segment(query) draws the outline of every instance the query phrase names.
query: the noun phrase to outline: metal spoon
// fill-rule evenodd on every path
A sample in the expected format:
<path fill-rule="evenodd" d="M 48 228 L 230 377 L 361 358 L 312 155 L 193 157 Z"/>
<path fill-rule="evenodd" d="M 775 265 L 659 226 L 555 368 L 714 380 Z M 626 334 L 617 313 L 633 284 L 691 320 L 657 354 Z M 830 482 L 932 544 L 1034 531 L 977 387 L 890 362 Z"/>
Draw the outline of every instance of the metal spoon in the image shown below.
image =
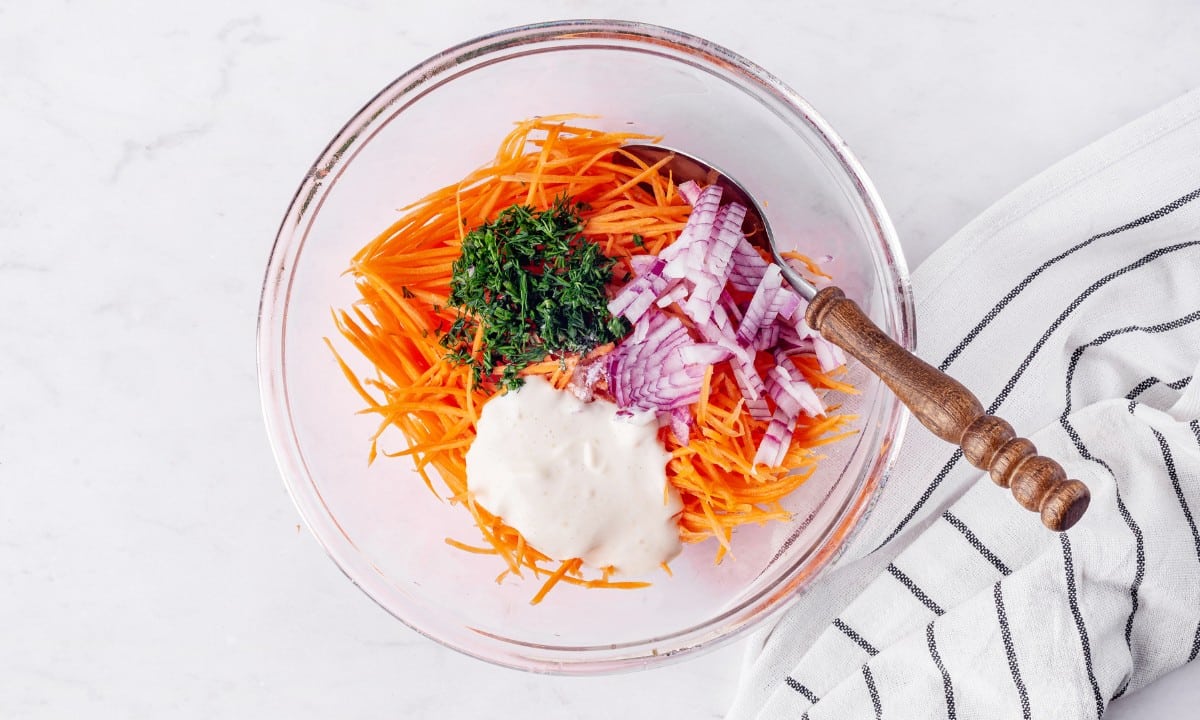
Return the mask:
<path fill-rule="evenodd" d="M 1009 487 L 1020 506 L 1039 513 L 1044 526 L 1055 531 L 1066 531 L 1080 519 L 1090 503 L 1090 491 L 1081 481 L 1068 478 L 1059 463 L 1039 454 L 1031 441 L 1018 436 L 1005 420 L 985 413 L 982 404 L 965 386 L 907 351 L 888 336 L 840 289 L 832 286 L 819 290 L 784 262 L 760 206 L 736 181 L 697 159 L 679 151 L 654 145 L 630 144 L 622 149 L 649 165 L 671 156 L 659 171 L 679 182 L 693 180 L 701 184 L 717 183 L 723 190 L 722 200 L 737 202 L 748 208 L 743 231 L 751 241 L 768 248 L 783 277 L 810 303 L 804 316 L 810 327 L 857 359 L 883 381 L 911 411 L 914 417 L 937 436 L 961 447 L 964 457 L 975 466 L 989 472 L 993 480 L 1002 487 Z"/>

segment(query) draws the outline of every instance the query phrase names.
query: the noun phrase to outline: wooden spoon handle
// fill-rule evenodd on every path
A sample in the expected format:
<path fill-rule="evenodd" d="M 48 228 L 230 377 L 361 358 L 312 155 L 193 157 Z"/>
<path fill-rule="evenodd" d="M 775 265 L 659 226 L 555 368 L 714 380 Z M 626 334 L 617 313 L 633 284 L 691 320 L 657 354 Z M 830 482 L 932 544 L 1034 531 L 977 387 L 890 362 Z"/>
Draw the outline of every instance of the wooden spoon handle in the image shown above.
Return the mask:
<path fill-rule="evenodd" d="M 1068 479 L 1062 467 L 1052 459 L 1038 455 L 1033 442 L 1017 437 L 1012 427 L 1001 418 L 986 414 L 979 400 L 962 384 L 902 348 L 874 324 L 854 301 L 849 299 L 835 286 L 820 291 L 811 302 L 805 316 L 809 325 L 827 339 L 847 351 L 875 373 L 900 399 L 920 422 L 940 438 L 960 446 L 969 462 L 989 472 L 993 480 L 1002 487 L 1010 487 L 1018 503 L 1030 510 L 1039 512 L 1044 525 L 1054 531 L 1066 531 L 1080 519 L 1090 502 L 1090 491 L 1081 481 Z"/>

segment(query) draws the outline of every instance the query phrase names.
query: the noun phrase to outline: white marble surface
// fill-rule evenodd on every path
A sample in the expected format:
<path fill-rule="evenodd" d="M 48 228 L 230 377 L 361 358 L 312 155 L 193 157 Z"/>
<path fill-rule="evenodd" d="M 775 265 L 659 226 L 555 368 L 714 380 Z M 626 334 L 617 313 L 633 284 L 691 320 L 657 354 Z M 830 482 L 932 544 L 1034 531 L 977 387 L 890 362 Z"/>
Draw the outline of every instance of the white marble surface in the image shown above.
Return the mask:
<path fill-rule="evenodd" d="M 873 175 L 897 225 L 912 266 L 1008 190 L 1060 158 L 1200 83 L 1200 10 L 1188 0 L 1145 2 L 970 3 L 941 0 L 762 2 L 736 13 L 732 3 L 691 0 L 523 2 L 211 2 L 201 3 L 0 2 L 0 476 L 0 718 L 339 717 L 720 718 L 735 688 L 740 646 L 648 674 L 592 679 L 545 678 L 494 668 L 447 651 L 403 628 L 346 581 L 303 530 L 278 478 L 259 415 L 254 362 L 255 313 L 261 275 L 277 224 L 300 178 L 325 142 L 360 104 L 401 71 L 444 46 L 499 27 L 555 17 L 615 16 L 676 25 L 745 53 L 799 89 L 839 128 Z M 1191 666 L 1113 707 L 1110 718 L 1191 716 L 1200 700 L 1200 670 Z"/>

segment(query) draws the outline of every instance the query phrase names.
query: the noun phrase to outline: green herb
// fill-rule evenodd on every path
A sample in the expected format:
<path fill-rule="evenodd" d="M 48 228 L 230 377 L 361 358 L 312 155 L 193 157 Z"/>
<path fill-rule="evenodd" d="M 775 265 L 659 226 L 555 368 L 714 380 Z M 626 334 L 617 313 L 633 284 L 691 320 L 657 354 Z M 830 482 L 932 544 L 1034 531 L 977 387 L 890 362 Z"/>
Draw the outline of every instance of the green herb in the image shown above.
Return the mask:
<path fill-rule="evenodd" d="M 586 207 L 561 196 L 544 212 L 516 204 L 505 209 L 492 221 L 474 229 L 463 240 L 461 257 L 454 263 L 449 304 L 458 310 L 456 318 L 440 340 L 452 361 L 473 366 L 475 382 L 494 379 L 496 367 L 504 365 L 499 381 L 507 390 L 522 386 L 521 369 L 550 355 L 581 354 L 624 336 L 630 328 L 625 320 L 613 317 L 607 309 L 606 285 L 610 282 L 615 261 L 602 253 L 599 245 L 580 237 L 583 225 L 578 213 Z M 472 358 L 471 349 L 479 325 L 483 333 L 480 357 Z"/>
<path fill-rule="evenodd" d="M 634 234 L 632 237 L 632 241 L 634 245 L 640 248 L 645 248 L 645 244 L 644 239 L 640 234 Z"/>

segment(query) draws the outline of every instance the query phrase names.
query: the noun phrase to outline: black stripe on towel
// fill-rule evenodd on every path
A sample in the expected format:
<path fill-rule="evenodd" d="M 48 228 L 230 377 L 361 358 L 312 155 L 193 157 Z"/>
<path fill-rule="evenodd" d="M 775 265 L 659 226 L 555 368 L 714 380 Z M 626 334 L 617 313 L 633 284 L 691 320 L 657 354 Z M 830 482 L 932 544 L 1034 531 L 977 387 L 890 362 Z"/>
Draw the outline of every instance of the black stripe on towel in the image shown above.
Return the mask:
<path fill-rule="evenodd" d="M 1119 277 L 1132 272 L 1172 253 L 1199 245 L 1200 241 L 1189 241 L 1158 248 L 1129 264 L 1109 273 L 1092 283 L 1063 310 L 1047 328 L 987 409 L 987 414 L 994 414 L 1008 397 L 1053 333 L 1095 292 Z M 962 457 L 962 450 L 957 448 L 912 508 L 878 547 L 883 547 L 904 529 L 926 503 Z"/>
<path fill-rule="evenodd" d="M 1059 262 L 1096 241 L 1149 223 L 1166 216 L 1200 196 L 1199 188 L 1149 213 L 1121 226 L 1093 236 L 1045 262 L 1023 279 L 1003 297 L 963 339 L 943 361 L 939 367 L 942 371 L 946 371 L 959 356 L 991 322 L 1043 272 Z"/>
<path fill-rule="evenodd" d="M 928 648 L 931 656 L 942 677 L 947 708 L 947 720 L 956 720 L 955 700 L 952 681 L 938 651 L 934 631 L 934 625 L 931 621 L 926 628 L 926 636 Z"/>
<path fill-rule="evenodd" d="M 1114 480 L 1115 498 L 1119 513 L 1132 534 L 1135 545 L 1135 573 L 1129 589 L 1130 609 L 1124 628 L 1124 637 L 1127 647 L 1132 654 L 1132 631 L 1135 619 L 1140 606 L 1140 588 L 1145 575 L 1146 561 L 1144 538 L 1141 528 L 1134 520 L 1124 501 L 1116 475 L 1107 462 L 1091 453 L 1069 420 L 1073 402 L 1073 387 L 1076 370 L 1084 352 L 1089 348 L 1101 345 L 1114 337 L 1137 331 L 1152 334 L 1178 329 L 1200 318 L 1199 311 L 1173 321 L 1149 326 L 1129 326 L 1105 332 L 1093 340 L 1073 349 L 1066 377 L 1066 394 L 1063 413 L 1060 417 L 1061 424 L 1083 459 L 1095 462 L 1103 467 Z M 1152 375 L 1140 382 L 1124 396 L 1129 402 L 1128 411 L 1132 414 L 1138 404 L 1135 399 L 1151 387 L 1163 381 Z M 1167 384 L 1171 388 L 1177 390 L 1183 387 L 1192 379 L 1188 376 Z M 1112 696 L 1114 700 L 1124 695 L 1129 686 L 1128 681 Z M 1196 635 L 1200 640 L 1200 626 Z"/>
<path fill-rule="evenodd" d="M 1125 625 L 1124 634 L 1127 647 L 1132 653 L 1132 643 L 1131 639 L 1134 620 L 1140 606 L 1140 589 L 1145 573 L 1146 559 L 1143 534 L 1140 528 L 1133 519 L 1131 514 L 1118 493 L 1117 497 L 1119 511 L 1123 519 L 1134 534 L 1136 559 L 1135 573 L 1129 591 L 1131 608 Z"/>
<path fill-rule="evenodd" d="M 1023 720 L 1031 720 L 1031 708 L 1027 690 L 1020 672 L 1010 628 L 1002 595 L 1001 584 L 998 580 L 994 585 L 993 595 L 997 612 L 998 620 L 1009 668 L 1017 691 L 1022 709 Z"/>
<path fill-rule="evenodd" d="M 871 643 L 866 640 L 856 631 L 839 618 L 834 618 L 833 625 L 858 645 L 871 656 L 877 655 L 878 651 Z"/>
<path fill-rule="evenodd" d="M 903 572 L 892 563 L 887 566 L 888 572 L 902 584 L 921 602 L 931 611 L 939 616 L 944 615 L 944 610 L 934 601 Z"/>
<path fill-rule="evenodd" d="M 1001 572 L 1003 576 L 1008 576 L 1011 572 L 1008 566 L 986 546 L 977 537 L 960 519 L 949 511 L 945 511 L 942 516 L 947 522 L 961 533 L 972 547 L 973 547 Z"/>
<path fill-rule="evenodd" d="M 862 672 L 867 689 L 873 705 L 875 718 L 877 720 L 882 720 L 882 711 L 881 698 L 868 665 L 864 664 L 862 667 Z"/>
<path fill-rule="evenodd" d="M 1089 635 L 1078 602 L 1074 567 L 1070 543 L 1067 533 L 1060 533 L 1060 538 L 1064 561 L 1064 571 L 1067 589 L 1068 601 L 1080 638 L 1085 669 L 1093 693 L 1098 718 L 1103 716 L 1105 706 L 1093 668 Z"/>
<path fill-rule="evenodd" d="M 1190 662 L 1194 661 L 1200 653 L 1200 623 L 1198 623 L 1194 637 L 1190 653 L 1187 661 Z M 1189 424 L 1197 440 L 1200 445 L 1200 420 L 1193 419 Z"/>
<path fill-rule="evenodd" d="M 1136 562 L 1134 576 L 1129 589 L 1130 611 L 1125 624 L 1124 636 L 1127 647 L 1132 653 L 1132 629 L 1140 605 L 1139 592 L 1145 574 L 1146 562 L 1144 538 L 1141 528 L 1133 518 L 1124 502 L 1116 475 L 1107 462 L 1090 452 L 1069 420 L 1073 402 L 1073 388 L 1076 370 L 1084 352 L 1089 348 L 1101 345 L 1114 337 L 1137 331 L 1155 334 L 1180 328 L 1200 318 L 1200 310 L 1173 321 L 1149 326 L 1129 326 L 1105 332 L 1093 340 L 1073 350 L 1067 372 L 1064 409 L 1059 421 L 1083 459 L 1098 463 L 1113 477 L 1116 503 L 1119 513 L 1133 536 Z M 1152 376 L 1140 382 L 1124 396 L 1130 401 L 1128 411 L 1133 414 L 1137 404 L 1135 399 L 1147 390 L 1163 381 Z M 1191 381 L 1190 376 L 1166 384 L 1177 391 Z M 1113 699 L 1121 697 L 1129 687 L 1127 683 L 1114 694 Z M 1200 643 L 1200 627 L 1197 627 L 1197 639 Z M 1098 702 L 1098 712 L 1102 712 L 1102 704 Z M 1086 637 L 1081 629 L 1081 637 L 1086 643 Z M 1083 623 L 1080 615 L 1076 622 Z"/>
<path fill-rule="evenodd" d="M 1147 326 L 1132 325 L 1107 331 L 1085 344 L 1076 347 L 1072 352 L 1067 371 L 1064 409 L 1060 417 L 1060 423 L 1082 457 L 1102 466 L 1114 480 L 1115 497 L 1119 513 L 1133 535 L 1136 561 L 1135 572 L 1129 591 L 1131 609 L 1126 621 L 1124 635 L 1127 647 L 1132 654 L 1132 629 L 1140 604 L 1139 592 L 1145 573 L 1145 552 L 1144 537 L 1140 526 L 1135 522 L 1124 501 L 1114 472 L 1108 463 L 1092 454 L 1069 420 L 1073 405 L 1073 387 L 1076 370 L 1086 349 L 1101 345 L 1116 337 L 1137 331 L 1148 334 L 1156 334 L 1181 328 L 1200 318 L 1200 310 L 1173 321 Z M 1149 388 L 1162 381 L 1152 376 L 1137 384 L 1125 397 L 1130 400 L 1129 411 L 1133 413 L 1136 403 L 1133 399 Z M 1169 384 L 1174 390 L 1182 387 L 1191 378 L 1184 378 Z M 1124 686 L 1115 694 L 1113 699 L 1121 697 L 1125 691 Z"/>
<path fill-rule="evenodd" d="M 1158 384 L 1164 384 L 1161 380 L 1153 376 L 1144 380 L 1134 387 L 1129 393 L 1125 395 L 1125 399 L 1130 400 L 1135 399 L 1151 387 Z M 1187 376 L 1173 382 L 1165 383 L 1166 386 L 1174 390 L 1179 390 L 1186 385 L 1192 380 L 1192 376 Z"/>
<path fill-rule="evenodd" d="M 1070 438 L 1083 459 L 1095 462 L 1103 467 L 1113 477 L 1116 503 L 1120 515 L 1132 535 L 1135 546 L 1135 572 L 1129 588 L 1130 611 L 1126 621 L 1124 637 L 1127 647 L 1132 655 L 1132 643 L 1131 639 L 1134 620 L 1140 606 L 1140 588 L 1144 578 L 1146 558 L 1143 532 L 1124 502 L 1115 473 L 1106 461 L 1093 455 L 1083 442 L 1077 431 L 1069 421 L 1071 383 L 1076 359 L 1073 355 L 1072 365 L 1068 372 L 1067 388 L 1067 404 L 1063 414 L 1060 418 L 1060 423 Z M 1125 692 L 1123 687 L 1113 698 L 1114 700 Z"/>
<path fill-rule="evenodd" d="M 819 698 L 808 688 L 789 675 L 785 679 L 787 685 L 806 699 L 813 704 L 819 703 Z"/>
<path fill-rule="evenodd" d="M 1175 493 L 1192 535 L 1195 551 L 1200 561 L 1200 537 L 1192 511 L 1183 492 L 1170 448 L 1165 438 L 1158 430 L 1150 428 L 1157 441 Z M 1195 659 L 1200 652 L 1200 624 L 1198 624 L 1188 659 L 1188 663 Z M 1192 420 L 1189 425 L 1200 443 L 1200 421 Z"/>
<path fill-rule="evenodd" d="M 1192 535 L 1194 546 L 1198 561 L 1200 561 L 1200 532 L 1198 532 L 1194 516 L 1183 492 L 1170 448 L 1165 438 L 1158 430 L 1150 428 L 1157 441 L 1176 496 Z"/>

